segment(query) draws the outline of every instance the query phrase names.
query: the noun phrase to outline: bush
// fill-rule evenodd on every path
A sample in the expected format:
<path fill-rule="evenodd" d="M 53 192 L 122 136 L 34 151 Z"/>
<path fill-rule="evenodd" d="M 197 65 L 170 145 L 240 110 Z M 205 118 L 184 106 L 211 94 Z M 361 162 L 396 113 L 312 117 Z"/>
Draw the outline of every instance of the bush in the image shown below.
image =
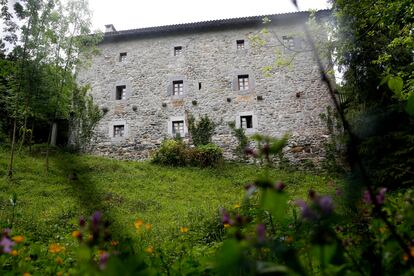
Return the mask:
<path fill-rule="evenodd" d="M 223 152 L 221 148 L 214 144 L 210 143 L 206 145 L 204 145 L 198 146 L 194 148 L 189 149 L 188 154 L 188 158 L 191 165 L 203 167 L 217 166 L 223 162 Z"/>
<path fill-rule="evenodd" d="M 197 123 L 192 115 L 188 115 L 188 129 L 191 135 L 193 143 L 195 146 L 206 145 L 210 143 L 211 143 L 211 138 L 214 132 L 215 126 L 216 126 L 214 122 L 210 120 L 208 116 L 206 114 L 205 116 L 200 118 L 200 119 Z"/>
<path fill-rule="evenodd" d="M 166 165 L 177 166 L 185 165 L 186 163 L 187 148 L 185 144 L 181 140 L 167 139 L 162 142 L 161 146 L 151 161 L 154 163 Z"/>

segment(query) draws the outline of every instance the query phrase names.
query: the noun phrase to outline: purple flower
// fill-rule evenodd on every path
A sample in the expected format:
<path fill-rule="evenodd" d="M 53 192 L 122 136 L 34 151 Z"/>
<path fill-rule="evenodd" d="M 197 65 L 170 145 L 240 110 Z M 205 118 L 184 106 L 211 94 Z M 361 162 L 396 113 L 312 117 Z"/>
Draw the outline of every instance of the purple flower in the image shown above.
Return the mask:
<path fill-rule="evenodd" d="M 223 224 L 230 224 L 230 218 L 229 214 L 225 209 L 221 209 L 221 220 Z"/>
<path fill-rule="evenodd" d="M 342 190 L 340 188 L 336 188 L 336 194 L 337 196 L 341 196 L 342 194 Z"/>
<path fill-rule="evenodd" d="M 364 191 L 362 198 L 363 202 L 365 202 L 367 204 L 371 204 L 372 202 L 370 194 L 368 190 Z"/>
<path fill-rule="evenodd" d="M 376 196 L 376 200 L 377 204 L 382 205 L 384 203 L 385 199 L 385 194 L 387 190 L 386 188 L 380 188 L 380 189 L 377 195 Z"/>
<path fill-rule="evenodd" d="M 258 224 L 256 228 L 256 232 L 258 241 L 261 243 L 263 243 L 265 241 L 266 235 L 266 229 L 264 224 Z"/>
<path fill-rule="evenodd" d="M 99 211 L 97 211 L 92 215 L 91 219 L 93 226 L 96 227 L 99 225 L 102 215 L 103 214 Z"/>
<path fill-rule="evenodd" d="M 4 228 L 3 231 L 3 235 L 5 236 L 9 236 L 11 232 L 11 229 L 9 228 Z"/>
<path fill-rule="evenodd" d="M 9 237 L 3 236 L 2 240 L 0 241 L 0 245 L 3 249 L 1 250 L 5 253 L 11 253 L 12 249 L 12 247 L 16 244 L 8 238 Z"/>
<path fill-rule="evenodd" d="M 99 267 L 101 270 L 105 269 L 106 266 L 109 258 L 110 256 L 110 254 L 106 252 L 104 252 L 100 255 L 99 260 Z"/>
<path fill-rule="evenodd" d="M 316 216 L 313 210 L 302 200 L 298 200 L 294 203 L 301 209 L 301 212 L 302 218 L 307 219 L 312 219 Z"/>
<path fill-rule="evenodd" d="M 281 191 L 287 186 L 282 182 L 278 182 L 277 184 L 276 182 L 274 186 L 277 191 Z"/>
<path fill-rule="evenodd" d="M 331 213 L 333 209 L 333 202 L 331 197 L 327 196 L 323 196 L 318 199 L 318 204 L 323 214 L 327 215 Z"/>

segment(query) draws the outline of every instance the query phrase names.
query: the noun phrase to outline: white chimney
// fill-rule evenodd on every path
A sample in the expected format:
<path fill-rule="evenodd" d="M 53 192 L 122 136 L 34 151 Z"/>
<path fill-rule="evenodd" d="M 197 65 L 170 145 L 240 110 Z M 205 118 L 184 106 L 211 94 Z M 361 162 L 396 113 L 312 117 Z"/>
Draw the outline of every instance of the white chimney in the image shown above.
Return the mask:
<path fill-rule="evenodd" d="M 116 32 L 116 30 L 113 24 L 108 24 L 106 25 L 105 26 L 105 33 L 112 32 Z"/>

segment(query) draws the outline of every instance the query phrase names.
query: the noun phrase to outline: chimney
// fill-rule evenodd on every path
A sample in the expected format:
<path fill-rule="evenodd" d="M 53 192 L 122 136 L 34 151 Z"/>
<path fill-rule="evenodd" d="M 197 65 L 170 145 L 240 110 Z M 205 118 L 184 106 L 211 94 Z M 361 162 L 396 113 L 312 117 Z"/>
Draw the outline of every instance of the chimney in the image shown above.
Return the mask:
<path fill-rule="evenodd" d="M 116 32 L 116 30 L 113 24 L 108 24 L 106 25 L 105 26 L 105 33 L 114 32 Z"/>

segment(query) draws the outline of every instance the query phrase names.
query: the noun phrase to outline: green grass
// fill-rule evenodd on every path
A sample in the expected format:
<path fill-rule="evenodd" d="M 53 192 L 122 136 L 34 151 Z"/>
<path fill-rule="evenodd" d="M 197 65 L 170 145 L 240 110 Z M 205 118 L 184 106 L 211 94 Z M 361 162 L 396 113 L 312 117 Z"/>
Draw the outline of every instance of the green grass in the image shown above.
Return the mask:
<path fill-rule="evenodd" d="M 146 162 L 118 161 L 105 158 L 64 153 L 57 153 L 51 156 L 49 173 L 45 173 L 45 161 L 43 156 L 20 155 L 16 157 L 14 177 L 11 181 L 6 178 L 6 172 L 9 153 L 0 149 L 0 227 L 7 227 L 13 212 L 9 199 L 13 192 L 17 194 L 16 218 L 13 228 L 13 232 L 23 234 L 31 239 L 47 245 L 53 242 L 65 242 L 70 248 L 74 243 L 69 233 L 78 228 L 78 220 L 81 215 L 88 217 L 96 210 L 101 210 L 112 223 L 112 230 L 118 237 L 131 238 L 134 246 L 141 248 L 149 244 L 164 245 L 173 244 L 181 234 L 179 228 L 184 225 L 190 229 L 187 235 L 190 244 L 203 246 L 207 236 L 218 218 L 219 207 L 230 208 L 242 202 L 244 194 L 244 185 L 254 180 L 260 170 L 258 166 L 253 165 L 225 163 L 223 167 L 212 169 L 163 167 Z M 332 194 L 335 189 L 328 177 L 298 172 L 285 172 L 274 169 L 270 172 L 274 180 L 285 182 L 292 199 L 306 198 L 307 192 L 311 188 L 323 194 Z M 134 227 L 134 221 L 139 218 L 152 225 L 152 232 L 143 239 Z M 77 173 L 78 180 L 69 180 L 68 175 L 73 171 Z"/>

